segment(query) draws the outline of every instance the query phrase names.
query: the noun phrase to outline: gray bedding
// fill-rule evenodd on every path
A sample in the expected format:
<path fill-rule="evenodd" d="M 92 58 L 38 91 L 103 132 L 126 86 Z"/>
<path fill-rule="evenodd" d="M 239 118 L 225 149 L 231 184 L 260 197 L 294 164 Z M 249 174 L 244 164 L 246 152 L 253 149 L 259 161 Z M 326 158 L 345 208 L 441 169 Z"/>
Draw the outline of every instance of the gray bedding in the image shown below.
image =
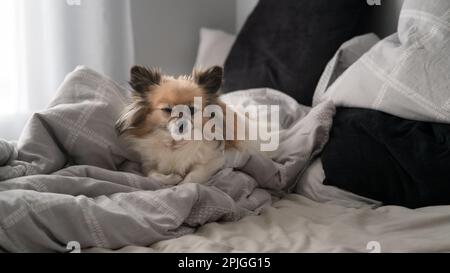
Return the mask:
<path fill-rule="evenodd" d="M 53 251 L 64 252 L 69 241 L 78 241 L 82 248 L 98 247 L 109 249 L 118 249 L 129 245 L 146 246 L 162 240 L 178 237 L 192 232 L 200 226 L 213 221 L 237 221 L 245 216 L 257 214 L 276 199 L 291 191 L 304 170 L 326 143 L 334 112 L 333 103 L 325 102 L 312 109 L 301 106 L 289 97 L 271 89 L 260 89 L 228 94 L 223 98 L 226 102 L 242 104 L 279 104 L 281 109 L 280 118 L 282 130 L 278 157 L 273 161 L 258 154 L 249 154 L 235 151 L 227 153 L 227 162 L 225 168 L 212 177 L 207 185 L 185 184 L 173 187 L 165 187 L 161 183 L 142 176 L 138 159 L 115 134 L 114 123 L 129 98 L 126 91 L 111 80 L 85 67 L 80 67 L 66 77 L 55 98 L 43 112 L 32 115 L 17 144 L 0 140 L 0 250 L 18 252 Z"/>

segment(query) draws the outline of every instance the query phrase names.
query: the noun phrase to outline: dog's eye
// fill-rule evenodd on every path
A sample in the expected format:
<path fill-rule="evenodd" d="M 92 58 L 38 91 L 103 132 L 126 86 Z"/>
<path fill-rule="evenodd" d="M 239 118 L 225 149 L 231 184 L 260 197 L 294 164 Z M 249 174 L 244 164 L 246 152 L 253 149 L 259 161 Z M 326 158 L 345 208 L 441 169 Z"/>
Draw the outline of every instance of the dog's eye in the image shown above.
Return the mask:
<path fill-rule="evenodd" d="M 171 114 L 172 112 L 172 108 L 166 107 L 164 108 L 161 109 L 161 110 L 166 113 Z"/>

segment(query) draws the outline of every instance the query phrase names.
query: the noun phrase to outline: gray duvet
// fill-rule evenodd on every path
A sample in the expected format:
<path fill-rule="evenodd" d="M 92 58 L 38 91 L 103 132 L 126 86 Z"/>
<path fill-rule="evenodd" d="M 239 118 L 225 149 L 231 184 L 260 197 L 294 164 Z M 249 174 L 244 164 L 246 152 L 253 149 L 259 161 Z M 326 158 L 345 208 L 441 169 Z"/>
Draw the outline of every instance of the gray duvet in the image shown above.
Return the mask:
<path fill-rule="evenodd" d="M 17 143 L 0 140 L 0 251 L 23 252 L 50 251 L 65 252 L 68 242 L 75 241 L 83 248 L 98 247 L 110 249 L 118 249 L 129 245 L 146 246 L 159 241 L 191 233 L 198 227 L 213 221 L 237 221 L 245 216 L 258 214 L 260 210 L 285 193 L 291 191 L 304 170 L 326 143 L 334 112 L 334 104 L 325 102 L 312 109 L 299 105 L 289 97 L 271 89 L 262 89 L 231 93 L 223 97 L 224 102 L 246 105 L 251 104 L 280 104 L 281 139 L 278 156 L 274 162 L 258 154 L 251 154 L 234 151 L 227 153 L 226 167 L 211 178 L 207 185 L 185 184 L 173 187 L 167 187 L 142 175 L 138 158 L 118 139 L 114 130 L 114 122 L 129 99 L 126 91 L 111 80 L 85 67 L 80 67 L 66 77 L 55 98 L 44 111 L 37 113 L 31 118 Z"/>

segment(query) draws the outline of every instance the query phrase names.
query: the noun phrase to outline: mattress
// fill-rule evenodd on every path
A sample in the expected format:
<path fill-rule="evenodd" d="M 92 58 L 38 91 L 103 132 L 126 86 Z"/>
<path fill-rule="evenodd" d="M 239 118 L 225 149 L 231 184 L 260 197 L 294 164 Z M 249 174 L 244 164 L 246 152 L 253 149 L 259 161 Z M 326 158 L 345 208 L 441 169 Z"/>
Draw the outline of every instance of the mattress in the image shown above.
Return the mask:
<path fill-rule="evenodd" d="M 165 252 L 244 252 L 450 252 L 450 206 L 434 206 L 413 209 L 397 206 L 381 206 L 377 202 L 322 184 L 324 176 L 320 161 L 316 161 L 303 174 L 294 193 L 284 197 L 263 210 L 260 215 L 246 217 L 235 223 L 211 223 L 200 228 L 192 234 L 154 244 L 145 250 Z M 411 0 L 405 2 L 400 16 L 398 31 L 373 47 L 374 40 L 371 36 L 360 37 L 346 44 L 338 51 L 325 70 L 316 90 L 316 103 L 321 101 L 320 94 L 326 91 L 325 99 L 331 99 L 339 106 L 366 108 L 385 112 L 403 118 L 431 122 L 449 123 L 448 70 L 449 65 L 448 50 L 450 43 L 449 34 L 450 3 L 445 0 L 425 1 Z M 340 69 L 350 59 L 348 70 Z"/>
<path fill-rule="evenodd" d="M 180 253 L 203 252 L 224 252 L 228 253 L 257 252 L 355 252 L 359 253 L 380 252 L 450 252 L 450 214 L 450 206 L 425 207 L 413 210 L 396 206 L 388 206 L 380 207 L 376 201 L 368 199 L 322 184 L 323 172 L 320 160 L 316 160 L 305 172 L 299 184 L 304 185 L 297 188 L 298 193 L 288 195 L 262 210 L 260 215 L 246 217 L 236 222 L 215 222 L 200 227 L 195 233 L 168 240 L 161 241 L 148 247 L 129 246 L 118 250 L 111 250 L 95 248 L 86 252 L 175 252 Z"/>

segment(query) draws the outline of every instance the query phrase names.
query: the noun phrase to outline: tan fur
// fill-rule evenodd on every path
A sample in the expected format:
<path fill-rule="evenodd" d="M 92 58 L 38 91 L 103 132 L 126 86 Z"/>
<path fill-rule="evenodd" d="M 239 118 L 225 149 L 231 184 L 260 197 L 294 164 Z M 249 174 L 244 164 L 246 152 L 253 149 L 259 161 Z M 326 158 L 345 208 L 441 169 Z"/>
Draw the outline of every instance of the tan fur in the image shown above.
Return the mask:
<path fill-rule="evenodd" d="M 214 67 L 206 71 L 195 71 L 192 76 L 182 76 L 177 78 L 160 75 L 158 70 L 139 67 L 134 67 L 131 73 L 132 77 L 130 83 L 133 87 L 135 92 L 133 103 L 124 113 L 116 125 L 119 134 L 127 136 L 133 149 L 140 153 L 143 163 L 144 170 L 148 176 L 167 184 L 173 184 L 193 182 L 198 183 L 204 183 L 217 171 L 222 167 L 225 161 L 223 155 L 224 150 L 237 146 L 237 142 L 233 140 L 229 141 L 211 140 L 196 140 L 174 141 L 167 129 L 172 118 L 170 113 L 165 112 L 164 108 L 171 108 L 177 105 L 194 105 L 194 97 L 202 97 L 202 110 L 209 104 L 220 105 L 225 112 L 225 104 L 218 99 L 217 92 L 222 80 L 222 68 Z M 203 118 L 203 125 L 207 122 L 209 118 Z"/>
<path fill-rule="evenodd" d="M 224 114 L 231 114 L 227 112 L 226 105 L 218 97 L 214 97 L 212 102 L 210 97 L 204 93 L 204 90 L 194 83 L 188 78 L 182 76 L 176 79 L 172 77 L 164 77 L 161 84 L 153 89 L 149 94 L 146 101 L 149 107 L 147 113 L 144 123 L 137 128 L 130 131 L 130 134 L 137 137 L 141 137 L 151 133 L 153 129 L 168 122 L 169 117 L 161 111 L 154 111 L 167 106 L 184 105 L 190 105 L 194 103 L 194 97 L 202 97 L 203 106 L 201 110 L 203 110 L 208 100 L 213 104 L 219 105 L 222 109 Z M 225 140 L 226 148 L 237 148 L 237 144 L 236 135 L 233 140 Z M 235 135 L 236 131 L 237 117 L 235 113 L 231 113 L 235 116 L 234 129 Z M 209 118 L 203 118 L 203 125 L 207 122 Z M 226 120 L 224 120 L 224 128 L 227 128 Z M 226 139 L 225 132 L 224 130 L 224 139 Z"/>

